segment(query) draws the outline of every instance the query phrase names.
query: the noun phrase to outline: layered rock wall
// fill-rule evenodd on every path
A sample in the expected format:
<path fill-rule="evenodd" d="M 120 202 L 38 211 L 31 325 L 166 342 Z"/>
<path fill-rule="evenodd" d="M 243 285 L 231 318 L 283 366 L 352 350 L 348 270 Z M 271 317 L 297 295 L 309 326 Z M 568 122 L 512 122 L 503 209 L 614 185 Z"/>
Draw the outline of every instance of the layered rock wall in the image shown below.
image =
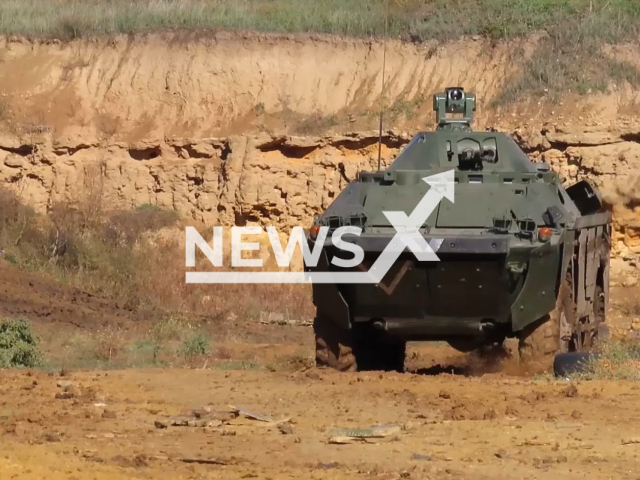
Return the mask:
<path fill-rule="evenodd" d="M 55 203 L 93 198 L 102 201 L 107 208 L 131 208 L 144 204 L 152 204 L 174 209 L 187 216 L 210 225 L 273 225 L 283 228 L 310 223 L 313 216 L 328 206 L 346 184 L 337 167 L 341 161 L 345 166 L 347 177 L 352 178 L 357 171 L 377 169 L 378 132 L 365 132 L 339 136 L 311 137 L 276 136 L 265 134 L 193 140 L 177 139 L 132 144 L 91 142 L 70 138 L 53 139 L 48 133 L 37 132 L 28 140 L 0 139 L 0 184 L 10 185 L 39 210 L 44 211 Z M 640 251 L 640 123 L 627 122 L 608 126 L 548 126 L 519 129 L 513 132 L 513 137 L 535 161 L 545 161 L 558 171 L 567 184 L 586 178 L 597 186 L 614 214 L 615 228 L 614 253 L 631 262 Z M 411 134 L 388 132 L 383 136 L 382 165 L 387 165 L 410 139 Z"/>

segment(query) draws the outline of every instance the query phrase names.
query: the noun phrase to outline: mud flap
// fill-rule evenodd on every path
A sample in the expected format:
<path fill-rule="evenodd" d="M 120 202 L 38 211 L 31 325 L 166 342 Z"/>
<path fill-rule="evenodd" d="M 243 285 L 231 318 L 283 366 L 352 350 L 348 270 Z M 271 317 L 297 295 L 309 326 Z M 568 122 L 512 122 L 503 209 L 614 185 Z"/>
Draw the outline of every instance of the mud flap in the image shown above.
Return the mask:
<path fill-rule="evenodd" d="M 537 320 L 554 309 L 556 301 L 556 288 L 558 277 L 560 259 L 560 250 L 557 243 L 548 243 L 532 252 L 528 266 L 528 271 L 525 282 L 521 291 L 511 310 L 513 331 L 520 331 L 529 324 Z"/>

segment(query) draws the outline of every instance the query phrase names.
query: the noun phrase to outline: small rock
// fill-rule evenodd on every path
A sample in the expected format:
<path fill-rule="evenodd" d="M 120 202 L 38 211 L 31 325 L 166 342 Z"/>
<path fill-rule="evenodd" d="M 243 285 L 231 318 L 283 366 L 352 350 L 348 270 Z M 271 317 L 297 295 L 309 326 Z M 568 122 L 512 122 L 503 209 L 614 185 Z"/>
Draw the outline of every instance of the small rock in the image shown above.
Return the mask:
<path fill-rule="evenodd" d="M 505 411 L 505 415 L 511 417 L 517 417 L 518 415 L 518 411 L 514 407 L 509 405 L 509 406 L 506 407 Z"/>
<path fill-rule="evenodd" d="M 574 410 L 571 415 L 572 418 L 577 419 L 583 418 L 581 412 Z"/>
<path fill-rule="evenodd" d="M 154 423 L 154 426 L 159 429 L 165 429 L 167 428 L 167 424 L 164 422 L 156 420 Z"/>
<path fill-rule="evenodd" d="M 45 441 L 50 442 L 60 442 L 61 440 L 60 436 L 56 433 L 46 433 L 43 438 L 44 438 Z"/>
<path fill-rule="evenodd" d="M 305 374 L 307 378 L 314 380 L 321 380 L 321 377 L 318 373 L 314 371 L 309 371 Z"/>
<path fill-rule="evenodd" d="M 65 380 L 61 380 L 57 382 L 57 387 L 64 388 L 66 388 L 65 389 L 73 386 L 75 384 L 71 381 Z"/>
<path fill-rule="evenodd" d="M 283 434 L 293 434 L 293 429 L 290 423 L 283 423 L 278 426 L 279 431 Z"/>
<path fill-rule="evenodd" d="M 111 410 L 104 410 L 102 414 L 102 418 L 107 419 L 113 419 L 117 418 L 117 416 L 115 412 Z"/>
<path fill-rule="evenodd" d="M 211 408 L 209 407 L 202 407 L 204 408 L 192 410 L 192 413 L 194 417 L 199 419 L 208 416 L 211 412 Z"/>
<path fill-rule="evenodd" d="M 569 385 L 565 391 L 565 395 L 568 397 L 574 397 L 578 395 L 578 391 L 576 386 L 572 384 L 573 385 Z"/>
<path fill-rule="evenodd" d="M 497 412 L 492 408 L 491 407 L 484 415 L 484 420 L 492 420 L 496 418 L 497 418 Z"/>
<path fill-rule="evenodd" d="M 56 400 L 57 399 L 59 399 L 63 400 L 67 399 L 71 399 L 75 397 L 75 394 L 72 392 L 60 392 L 55 395 Z"/>
<path fill-rule="evenodd" d="M 445 399 L 450 399 L 451 397 L 451 395 L 447 392 L 443 390 L 439 392 L 439 397 Z"/>
<path fill-rule="evenodd" d="M 433 459 L 433 457 L 429 455 L 414 453 L 413 455 L 412 453 L 411 459 L 414 460 L 429 461 Z"/>
<path fill-rule="evenodd" d="M 503 449 L 499 449 L 495 454 L 496 457 L 501 459 L 505 459 L 508 458 L 508 453 Z"/>

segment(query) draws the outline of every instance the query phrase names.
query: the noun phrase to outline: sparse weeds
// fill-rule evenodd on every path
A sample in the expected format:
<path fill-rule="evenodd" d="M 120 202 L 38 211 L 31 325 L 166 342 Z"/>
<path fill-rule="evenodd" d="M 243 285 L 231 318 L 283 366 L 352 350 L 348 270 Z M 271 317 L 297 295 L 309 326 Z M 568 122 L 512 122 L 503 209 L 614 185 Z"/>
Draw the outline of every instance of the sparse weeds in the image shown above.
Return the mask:
<path fill-rule="evenodd" d="M 583 371 L 572 376 L 573 378 L 587 380 L 611 380 L 634 381 L 640 380 L 640 342 L 635 340 L 616 338 L 611 337 L 600 343 L 597 354 L 593 356 L 584 366 Z"/>
<path fill-rule="evenodd" d="M 317 135 L 323 133 L 341 123 L 337 115 L 324 115 L 320 113 L 316 113 L 306 118 L 297 123 L 293 129 L 293 133 L 301 135 Z"/>
<path fill-rule="evenodd" d="M 22 268 L 39 272 L 113 301 L 141 317 L 159 319 L 143 332 L 143 326 L 128 326 L 126 332 L 108 324 L 95 331 L 89 330 L 66 341 L 64 361 L 96 368 L 107 365 L 156 364 L 175 364 L 197 361 L 211 354 L 209 332 L 215 328 L 217 340 L 223 339 L 229 331 L 234 332 L 242 342 L 253 334 L 243 327 L 235 328 L 236 323 L 259 322 L 265 310 L 280 318 L 306 319 L 312 316 L 311 295 L 307 285 L 192 285 L 184 283 L 184 247 L 180 247 L 179 230 L 180 220 L 175 213 L 148 205 L 126 212 L 104 212 L 99 201 L 75 204 L 60 204 L 53 207 L 48 215 L 40 215 L 25 205 L 15 193 L 0 187 L 0 245 L 3 250 L 3 258 Z M 212 268 L 202 253 L 197 251 L 197 262 L 205 269 Z"/>
<path fill-rule="evenodd" d="M 149 273 L 149 249 L 144 234 L 169 226 L 177 224 L 177 216 L 172 212 L 146 208 L 131 212 L 104 213 L 91 202 L 85 204 L 59 204 L 52 207 L 48 216 L 37 215 L 32 209 L 25 205 L 15 193 L 3 188 L 0 191 L 0 243 L 11 262 L 31 270 L 44 271 L 61 279 L 70 281 L 96 293 L 121 299 L 123 303 L 134 308 L 138 307 L 141 301 L 148 300 L 150 292 L 140 296 L 143 277 Z M 158 247 L 151 251 L 151 258 L 159 263 L 162 248 Z"/>
<path fill-rule="evenodd" d="M 612 83 L 627 82 L 635 87 L 640 86 L 640 70 L 629 62 L 609 56 L 603 50 L 604 45 L 628 41 L 636 41 L 640 32 L 640 7 L 632 5 L 628 2 L 608 2 L 602 5 L 597 2 L 591 2 L 594 6 L 588 10 L 582 10 L 572 5 L 573 16 L 564 18 L 551 17 L 548 24 L 542 25 L 546 33 L 529 59 L 525 62 L 523 71 L 510 80 L 500 96 L 496 98 L 494 104 L 498 105 L 510 103 L 530 95 L 547 98 L 553 101 L 558 101 L 568 93 L 587 94 L 605 92 Z"/>
<path fill-rule="evenodd" d="M 412 120 L 417 114 L 420 108 L 426 104 L 426 101 L 423 95 L 420 95 L 411 100 L 401 98 L 394 101 L 394 103 L 388 108 L 388 113 L 394 121 L 403 116 L 406 120 Z"/>

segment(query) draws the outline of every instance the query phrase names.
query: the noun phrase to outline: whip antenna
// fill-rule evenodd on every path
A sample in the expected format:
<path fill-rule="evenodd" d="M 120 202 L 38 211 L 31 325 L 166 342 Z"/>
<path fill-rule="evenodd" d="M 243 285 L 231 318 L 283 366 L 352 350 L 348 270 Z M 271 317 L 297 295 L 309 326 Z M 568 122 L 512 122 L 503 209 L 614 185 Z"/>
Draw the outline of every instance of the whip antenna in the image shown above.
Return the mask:
<path fill-rule="evenodd" d="M 388 20 L 389 0 L 385 0 L 385 25 L 384 29 L 383 52 L 382 82 L 381 93 L 381 98 L 379 122 L 379 130 L 378 153 L 378 166 L 377 170 L 380 171 L 381 163 L 382 132 L 383 126 L 384 101 L 385 89 L 385 81 L 386 59 L 386 48 L 388 32 Z"/>

